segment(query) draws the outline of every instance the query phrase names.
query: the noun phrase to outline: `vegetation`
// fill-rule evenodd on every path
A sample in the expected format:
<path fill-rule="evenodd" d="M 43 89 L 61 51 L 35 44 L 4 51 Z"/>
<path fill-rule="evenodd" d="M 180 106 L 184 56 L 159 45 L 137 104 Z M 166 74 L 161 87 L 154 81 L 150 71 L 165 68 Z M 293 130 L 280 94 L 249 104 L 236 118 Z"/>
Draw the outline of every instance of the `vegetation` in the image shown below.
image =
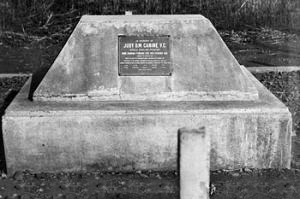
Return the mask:
<path fill-rule="evenodd" d="M 202 14 L 211 19 L 216 26 L 220 29 L 235 29 L 244 28 L 248 26 L 259 26 L 280 27 L 286 29 L 295 28 L 297 19 L 293 18 L 293 13 L 299 12 L 300 4 L 300 0 L 167 0 L 86 0 L 3 0 L 0 3 L 0 30 L 7 30 L 24 31 L 33 26 L 42 26 L 50 22 L 53 17 L 66 13 L 75 12 L 77 16 L 84 14 L 122 14 L 127 10 L 132 10 L 134 14 Z"/>

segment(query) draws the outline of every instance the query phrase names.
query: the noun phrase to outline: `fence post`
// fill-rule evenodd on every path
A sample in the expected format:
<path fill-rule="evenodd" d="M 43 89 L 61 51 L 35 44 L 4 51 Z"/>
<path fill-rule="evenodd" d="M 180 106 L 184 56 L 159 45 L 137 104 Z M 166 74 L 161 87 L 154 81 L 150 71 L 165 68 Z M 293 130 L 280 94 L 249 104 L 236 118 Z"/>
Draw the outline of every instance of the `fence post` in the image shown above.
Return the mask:
<path fill-rule="evenodd" d="M 199 129 L 192 129 L 182 128 L 178 130 L 179 152 L 179 165 L 180 187 L 180 199 L 209 199 L 209 182 L 210 154 L 210 142 L 209 135 L 206 134 L 205 129 L 203 127 Z"/>

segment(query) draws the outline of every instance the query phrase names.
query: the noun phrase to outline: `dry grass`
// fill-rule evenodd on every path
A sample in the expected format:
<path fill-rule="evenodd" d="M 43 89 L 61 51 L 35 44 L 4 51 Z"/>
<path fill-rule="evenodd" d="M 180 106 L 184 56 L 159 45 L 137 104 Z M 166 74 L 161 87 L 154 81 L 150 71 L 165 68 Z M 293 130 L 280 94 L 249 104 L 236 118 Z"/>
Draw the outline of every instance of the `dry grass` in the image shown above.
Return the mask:
<path fill-rule="evenodd" d="M 80 14 L 123 14 L 125 10 L 132 10 L 136 14 L 185 14 L 189 13 L 198 14 L 202 14 L 211 19 L 218 28 L 229 29 L 236 29 L 247 26 L 262 26 L 292 28 L 293 25 L 291 17 L 291 13 L 295 12 L 296 8 L 300 8 L 300 0 L 171 0 L 167 1 L 157 0 L 66 0 L 62 1 L 56 0 L 3 0 L 0 4 L 0 29 L 7 29 L 18 26 L 19 30 L 22 30 L 22 24 L 29 21 L 36 25 L 41 26 L 45 24 L 53 14 L 68 12 L 71 10 L 77 10 Z"/>

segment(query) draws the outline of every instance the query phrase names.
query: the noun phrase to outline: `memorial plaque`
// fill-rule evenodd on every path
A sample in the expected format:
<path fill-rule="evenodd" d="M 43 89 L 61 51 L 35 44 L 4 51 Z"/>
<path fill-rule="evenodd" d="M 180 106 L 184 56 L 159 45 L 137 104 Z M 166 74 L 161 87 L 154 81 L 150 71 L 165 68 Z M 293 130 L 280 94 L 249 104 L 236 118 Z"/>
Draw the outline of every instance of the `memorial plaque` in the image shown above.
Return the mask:
<path fill-rule="evenodd" d="M 171 75 L 171 69 L 170 46 L 170 36 L 119 36 L 119 75 L 122 76 L 167 76 Z"/>

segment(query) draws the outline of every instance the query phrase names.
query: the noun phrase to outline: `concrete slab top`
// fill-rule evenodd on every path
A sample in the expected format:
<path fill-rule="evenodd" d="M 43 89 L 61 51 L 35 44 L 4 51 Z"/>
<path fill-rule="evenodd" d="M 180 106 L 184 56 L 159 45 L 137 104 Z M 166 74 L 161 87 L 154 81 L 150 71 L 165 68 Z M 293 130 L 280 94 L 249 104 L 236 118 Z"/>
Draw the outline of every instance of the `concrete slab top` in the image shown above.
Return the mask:
<path fill-rule="evenodd" d="M 180 15 L 83 15 L 81 19 L 81 22 L 91 22 L 95 21 L 100 22 L 110 21 L 108 22 L 115 21 L 163 21 L 174 20 L 174 19 L 183 21 L 192 20 L 199 20 L 199 19 L 203 20 L 207 20 L 208 23 L 209 21 L 209 20 L 203 16 L 198 14 L 185 14 L 187 15 L 182 14 Z"/>
<path fill-rule="evenodd" d="M 268 113 L 285 114 L 289 115 L 290 114 L 287 107 L 281 102 L 265 88 L 250 74 L 259 91 L 259 100 L 255 101 L 224 101 L 220 102 L 214 101 L 71 101 L 61 101 L 57 102 L 53 101 L 30 101 L 28 98 L 31 82 L 31 77 L 26 83 L 15 99 L 6 110 L 5 117 L 13 116 L 14 117 L 18 116 L 23 117 L 21 116 L 60 115 L 73 115 L 77 113 L 80 115 L 92 114 L 96 115 L 135 114 L 205 114 L 209 113 L 214 114 L 243 113 L 259 113 L 263 114 Z"/>

